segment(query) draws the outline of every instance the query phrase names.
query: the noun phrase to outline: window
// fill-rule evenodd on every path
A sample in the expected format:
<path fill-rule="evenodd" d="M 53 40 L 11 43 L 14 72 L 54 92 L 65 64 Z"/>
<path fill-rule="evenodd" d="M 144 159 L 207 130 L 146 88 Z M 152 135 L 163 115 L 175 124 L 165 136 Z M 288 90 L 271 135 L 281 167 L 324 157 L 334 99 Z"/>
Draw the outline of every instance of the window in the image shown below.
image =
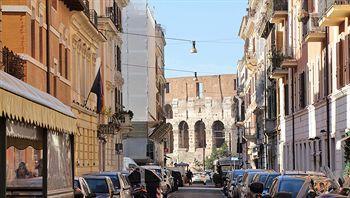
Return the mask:
<path fill-rule="evenodd" d="M 299 100 L 299 104 L 300 108 L 305 108 L 306 104 L 306 87 L 305 72 L 301 72 L 303 73 L 299 74 L 299 98 L 300 96 Z"/>
<path fill-rule="evenodd" d="M 168 93 L 170 92 L 170 83 L 165 83 L 165 92 Z"/>
<path fill-rule="evenodd" d="M 42 64 L 44 60 L 43 59 L 43 28 L 44 27 L 40 26 L 39 31 L 39 60 Z"/>
<path fill-rule="evenodd" d="M 289 115 L 289 86 L 290 85 L 286 84 L 284 86 L 284 95 L 285 109 L 284 107 L 285 111 L 285 115 Z"/>
<path fill-rule="evenodd" d="M 342 88 L 345 84 L 344 79 L 344 61 L 343 63 L 344 56 L 343 51 L 344 41 L 342 40 L 336 44 L 337 62 L 337 87 L 338 89 Z"/>
<path fill-rule="evenodd" d="M 35 35 L 35 21 L 36 23 L 35 19 L 32 19 L 31 22 L 31 54 L 34 59 L 35 59 L 35 40 L 36 42 Z"/>
<path fill-rule="evenodd" d="M 203 83 L 201 83 L 197 82 L 196 85 L 196 97 L 200 99 L 201 98 L 203 98 Z"/>
<path fill-rule="evenodd" d="M 65 52 L 64 59 L 65 60 L 64 63 L 65 69 L 65 73 L 64 77 L 67 79 L 68 79 L 69 72 L 68 71 L 69 66 L 68 65 L 69 61 L 68 63 L 69 57 L 69 52 L 68 48 L 65 48 Z"/>
<path fill-rule="evenodd" d="M 234 83 L 233 81 L 234 85 L 234 91 L 237 90 L 237 79 L 234 79 Z"/>
<path fill-rule="evenodd" d="M 121 72 L 121 51 L 119 46 L 117 46 L 117 71 Z"/>
<path fill-rule="evenodd" d="M 58 73 L 59 72 L 62 77 L 63 75 L 63 51 L 64 47 L 62 43 L 60 43 L 59 46 L 59 69 Z"/>

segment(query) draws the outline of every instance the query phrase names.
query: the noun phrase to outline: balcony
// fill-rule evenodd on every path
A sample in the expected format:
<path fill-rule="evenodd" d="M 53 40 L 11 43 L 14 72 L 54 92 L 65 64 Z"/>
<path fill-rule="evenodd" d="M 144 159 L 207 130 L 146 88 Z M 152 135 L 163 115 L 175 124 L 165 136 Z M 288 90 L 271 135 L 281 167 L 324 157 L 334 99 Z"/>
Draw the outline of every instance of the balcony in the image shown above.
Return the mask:
<path fill-rule="evenodd" d="M 83 11 L 85 9 L 85 5 L 83 1 L 84 0 L 60 0 L 63 1 L 66 6 L 72 11 L 74 10 L 75 11 Z"/>
<path fill-rule="evenodd" d="M 319 23 L 320 26 L 337 26 L 344 21 L 346 20 L 344 19 L 350 15 L 350 0 L 320 0 L 319 3 L 319 12 L 321 16 Z"/>
<path fill-rule="evenodd" d="M 94 9 L 90 9 L 89 6 L 89 1 L 87 0 L 83 0 L 85 6 L 83 11 L 86 16 L 87 16 L 89 20 L 95 27 L 96 29 L 97 27 L 97 23 L 98 25 L 97 18 L 98 18 L 97 13 Z"/>
<path fill-rule="evenodd" d="M 286 68 L 281 67 L 282 64 L 285 58 L 283 54 L 279 52 L 272 52 L 272 54 L 270 58 L 271 64 L 267 71 L 269 77 L 273 79 L 277 79 L 287 77 L 288 75 L 288 69 Z"/>
<path fill-rule="evenodd" d="M 303 23 L 303 38 L 305 42 L 320 42 L 324 40 L 326 36 L 325 34 L 324 27 L 320 27 L 318 23 L 319 19 L 319 17 L 318 16 L 314 14 L 310 14 L 307 18 L 307 19 L 306 23 Z"/>
<path fill-rule="evenodd" d="M 11 51 L 6 47 L 4 47 L 2 51 L 2 62 L 4 69 L 5 72 L 21 80 L 25 77 L 24 71 L 24 67 L 25 61 L 12 51 Z"/>
<path fill-rule="evenodd" d="M 287 20 L 288 14 L 288 0 L 270 0 L 271 4 L 272 4 L 270 8 L 271 15 L 270 22 L 273 23 L 282 23 L 286 18 Z"/>

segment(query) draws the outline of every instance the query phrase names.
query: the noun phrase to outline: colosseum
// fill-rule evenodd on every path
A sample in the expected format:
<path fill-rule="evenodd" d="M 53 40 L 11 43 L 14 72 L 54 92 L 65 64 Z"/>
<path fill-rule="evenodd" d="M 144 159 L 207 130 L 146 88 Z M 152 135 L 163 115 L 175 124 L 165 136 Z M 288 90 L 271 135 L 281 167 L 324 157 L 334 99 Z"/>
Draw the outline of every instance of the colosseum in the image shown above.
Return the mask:
<path fill-rule="evenodd" d="M 172 124 L 173 130 L 169 137 L 169 153 L 166 155 L 171 158 L 170 163 L 178 163 L 182 162 L 189 163 L 190 167 L 199 169 L 203 167 L 203 160 L 211 154 L 213 147 L 220 148 L 225 142 L 228 146 L 229 152 L 234 156 L 237 150 L 237 134 L 235 124 L 234 100 L 235 100 L 237 84 L 237 76 L 228 74 L 224 75 L 198 76 L 198 78 L 188 77 L 168 78 L 165 91 L 165 113 L 168 123 Z"/>

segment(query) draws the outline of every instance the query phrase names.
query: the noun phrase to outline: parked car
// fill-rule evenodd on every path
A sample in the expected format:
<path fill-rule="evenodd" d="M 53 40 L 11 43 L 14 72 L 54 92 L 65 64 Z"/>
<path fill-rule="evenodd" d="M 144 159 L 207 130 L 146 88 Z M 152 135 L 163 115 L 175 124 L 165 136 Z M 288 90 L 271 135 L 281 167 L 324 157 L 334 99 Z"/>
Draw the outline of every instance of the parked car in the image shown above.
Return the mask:
<path fill-rule="evenodd" d="M 84 178 L 86 181 L 92 192 L 95 193 L 96 197 L 99 198 L 119 198 L 119 193 L 115 191 L 115 189 L 112 181 L 109 177 L 103 176 L 86 175 Z"/>
<path fill-rule="evenodd" d="M 91 190 L 88 185 L 86 181 L 83 177 L 75 177 L 74 180 L 74 185 L 73 183 L 74 191 L 74 197 L 77 198 L 91 198 L 96 196 Z"/>
<path fill-rule="evenodd" d="M 238 183 L 233 193 L 233 197 L 245 197 L 246 193 L 247 194 L 249 188 L 249 184 L 253 181 L 252 180 L 256 173 L 260 172 L 264 172 L 264 170 L 258 169 L 246 169 L 244 172 L 242 179 L 242 182 Z"/>
<path fill-rule="evenodd" d="M 164 168 L 164 173 L 163 171 L 164 176 L 163 176 L 166 183 L 170 185 L 171 189 L 171 192 L 175 191 L 175 185 L 174 178 L 171 173 L 171 170 L 170 170 L 166 168 Z"/>
<path fill-rule="evenodd" d="M 254 183 L 258 182 L 262 184 L 263 184 L 263 189 L 262 196 L 264 196 L 267 194 L 268 194 L 269 189 L 271 186 L 274 179 L 280 175 L 280 173 L 272 171 L 265 171 L 267 172 L 262 172 L 256 173 L 253 179 L 252 183 Z M 250 188 L 249 190 L 248 197 L 256 197 L 255 193 L 250 191 Z"/>
<path fill-rule="evenodd" d="M 337 190 L 337 185 L 330 179 L 324 176 L 316 175 L 307 175 L 282 175 L 275 178 L 269 190 L 269 194 L 263 196 L 267 198 L 272 197 L 278 197 L 282 192 L 285 196 L 286 192 L 290 197 L 294 198 L 315 197 L 318 195 L 331 189 L 335 191 Z"/>
<path fill-rule="evenodd" d="M 165 176 L 164 169 L 162 167 L 154 165 L 146 165 L 141 167 L 155 172 L 161 179 L 160 185 L 162 192 L 163 196 L 167 197 L 167 196 L 171 191 L 171 185 L 169 181 L 165 178 L 163 177 Z"/>
<path fill-rule="evenodd" d="M 228 192 L 227 191 L 227 196 L 229 197 L 233 197 L 233 193 L 238 184 L 242 182 L 243 175 L 245 171 L 246 170 L 240 169 L 236 169 L 238 170 L 233 170 L 229 176 L 229 180 L 226 187 Z"/>
<path fill-rule="evenodd" d="M 130 187 L 131 189 L 132 194 L 134 198 L 146 198 L 148 197 L 147 192 L 146 185 L 141 185 L 141 183 L 140 183 L 133 185 L 130 180 L 129 177 L 130 173 L 126 171 L 124 171 L 120 173 L 125 177 L 126 181 Z"/>
<path fill-rule="evenodd" d="M 144 194 L 144 185 L 146 185 L 146 189 L 147 197 L 157 198 L 161 198 L 162 196 L 162 192 L 161 187 L 160 185 L 162 181 L 160 177 L 153 171 L 147 169 L 141 168 L 136 168 L 135 170 L 128 175 L 128 178 L 131 184 L 131 185 L 135 190 L 138 189 L 137 193 L 135 197 L 141 197 L 143 198 Z"/>
<path fill-rule="evenodd" d="M 105 176 L 110 178 L 114 186 L 115 190 L 115 192 L 118 192 L 120 196 L 120 198 L 132 198 L 132 191 L 131 187 L 126 180 L 125 176 L 123 175 L 119 172 L 101 172 L 97 173 L 89 174 L 90 175 L 101 176 Z"/>
<path fill-rule="evenodd" d="M 174 181 L 177 186 L 178 187 L 182 187 L 184 186 L 183 181 L 183 179 L 180 171 L 174 170 L 171 171 L 173 178 L 174 176 Z"/>
<path fill-rule="evenodd" d="M 207 179 L 207 177 L 205 172 L 201 173 L 203 172 L 198 172 L 193 174 L 192 183 L 203 183 L 201 184 L 206 185 Z"/>

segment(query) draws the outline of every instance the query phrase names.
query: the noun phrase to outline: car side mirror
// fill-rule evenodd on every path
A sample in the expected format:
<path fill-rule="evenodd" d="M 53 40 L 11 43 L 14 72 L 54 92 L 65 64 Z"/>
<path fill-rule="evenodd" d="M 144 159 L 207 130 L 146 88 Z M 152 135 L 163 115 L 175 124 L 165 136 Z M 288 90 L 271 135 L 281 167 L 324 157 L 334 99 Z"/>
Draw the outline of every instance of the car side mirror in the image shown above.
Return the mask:
<path fill-rule="evenodd" d="M 249 186 L 250 189 L 253 193 L 260 194 L 263 192 L 263 185 L 264 187 L 263 183 L 259 182 L 253 182 L 255 183 L 251 183 Z"/>
<path fill-rule="evenodd" d="M 286 192 L 280 192 L 276 193 L 276 196 L 274 197 L 279 198 L 292 198 L 292 196 L 293 198 L 292 193 Z"/>

